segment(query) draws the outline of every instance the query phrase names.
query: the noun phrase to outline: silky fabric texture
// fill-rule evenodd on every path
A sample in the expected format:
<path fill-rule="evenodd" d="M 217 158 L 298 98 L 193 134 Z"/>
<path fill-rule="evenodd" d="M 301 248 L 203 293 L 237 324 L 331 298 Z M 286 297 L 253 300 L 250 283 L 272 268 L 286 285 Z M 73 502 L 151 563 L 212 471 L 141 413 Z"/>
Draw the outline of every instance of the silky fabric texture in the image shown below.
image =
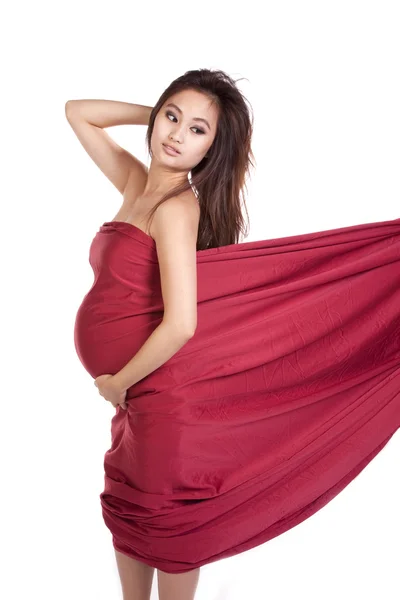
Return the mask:
<path fill-rule="evenodd" d="M 182 573 L 250 549 L 287 531 L 326 505 L 366 467 L 400 426 L 400 219 L 267 240 L 245 242 L 197 252 L 198 318 L 196 333 L 172 358 L 127 390 L 127 411 L 118 407 L 111 421 L 111 446 L 104 456 L 105 486 L 100 496 L 103 519 L 111 533 L 115 549 L 135 559 L 169 573 Z M 118 220 L 103 223 L 92 241 L 89 256 L 95 279 L 77 312 L 74 334 L 75 347 L 82 365 L 92 377 L 119 371 L 136 353 L 163 318 L 163 305 L 155 240 L 135 226 Z"/>

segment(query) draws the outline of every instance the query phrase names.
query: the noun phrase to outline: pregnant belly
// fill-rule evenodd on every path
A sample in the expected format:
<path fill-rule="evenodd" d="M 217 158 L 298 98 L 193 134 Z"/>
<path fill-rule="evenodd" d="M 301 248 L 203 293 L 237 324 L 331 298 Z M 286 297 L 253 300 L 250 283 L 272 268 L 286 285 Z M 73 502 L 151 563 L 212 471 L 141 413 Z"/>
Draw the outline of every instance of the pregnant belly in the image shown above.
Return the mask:
<path fill-rule="evenodd" d="M 154 315 L 147 317 L 135 314 L 132 307 L 107 306 L 90 302 L 87 297 L 82 303 L 77 312 L 74 328 L 74 342 L 76 351 L 81 362 L 88 373 L 94 378 L 102 374 L 109 373 L 113 374 L 119 371 L 135 355 L 157 325 L 159 321 L 154 322 Z"/>

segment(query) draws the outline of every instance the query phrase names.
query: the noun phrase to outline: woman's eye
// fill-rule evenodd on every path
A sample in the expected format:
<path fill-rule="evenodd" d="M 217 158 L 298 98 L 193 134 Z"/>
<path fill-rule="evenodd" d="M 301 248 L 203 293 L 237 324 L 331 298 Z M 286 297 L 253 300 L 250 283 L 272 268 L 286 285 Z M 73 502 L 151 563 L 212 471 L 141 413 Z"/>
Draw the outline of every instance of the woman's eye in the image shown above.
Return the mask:
<path fill-rule="evenodd" d="M 173 113 L 167 112 L 166 115 L 169 120 L 172 120 L 168 118 L 171 116 L 175 119 L 176 119 L 175 115 L 171 114 Z M 199 134 L 203 134 L 205 133 L 202 129 L 195 127 L 191 128 L 193 129 L 197 129 L 196 130 L 201 133 Z M 197 135 L 199 135 L 198 133 Z"/>

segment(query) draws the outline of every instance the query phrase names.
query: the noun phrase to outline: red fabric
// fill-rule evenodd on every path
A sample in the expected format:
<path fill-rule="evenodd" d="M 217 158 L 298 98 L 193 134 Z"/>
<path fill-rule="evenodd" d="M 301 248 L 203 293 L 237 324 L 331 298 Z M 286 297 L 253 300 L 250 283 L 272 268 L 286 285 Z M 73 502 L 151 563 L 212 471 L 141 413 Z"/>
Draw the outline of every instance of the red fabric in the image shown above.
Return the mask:
<path fill-rule="evenodd" d="M 111 447 L 104 456 L 105 488 L 100 495 L 103 516 L 117 550 L 168 573 L 181 573 L 253 548 L 297 525 L 331 500 L 360 473 L 396 432 L 400 423 L 400 219 L 267 240 L 255 241 L 198 251 L 198 325 L 194 336 L 167 362 L 127 390 L 128 410 L 117 409 L 111 423 Z M 91 243 L 89 259 L 96 278 L 78 310 L 75 326 L 75 348 L 84 367 L 93 378 L 122 369 L 162 320 L 163 308 L 155 240 L 130 223 L 114 221 L 103 223 Z"/>

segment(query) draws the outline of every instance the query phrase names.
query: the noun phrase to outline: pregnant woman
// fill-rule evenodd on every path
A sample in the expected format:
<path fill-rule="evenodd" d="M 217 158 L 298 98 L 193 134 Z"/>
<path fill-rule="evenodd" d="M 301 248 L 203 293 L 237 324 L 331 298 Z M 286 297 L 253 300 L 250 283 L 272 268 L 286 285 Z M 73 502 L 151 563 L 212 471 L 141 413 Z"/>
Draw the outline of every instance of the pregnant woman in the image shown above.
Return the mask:
<path fill-rule="evenodd" d="M 193 600 L 201 566 L 246 551 L 279 535 L 311 516 L 344 489 L 388 442 L 400 426 L 400 219 L 255 242 L 242 242 L 245 182 L 254 158 L 251 148 L 252 122 L 248 104 L 229 75 L 216 70 L 201 69 L 187 72 L 170 84 L 153 107 L 103 100 L 70 100 L 66 105 L 66 118 L 88 154 L 121 193 L 123 200 L 116 217 L 100 225 L 90 247 L 89 258 L 95 277 L 78 310 L 75 325 L 75 345 L 80 361 L 95 382 L 100 395 L 117 409 L 111 423 L 111 446 L 104 456 L 105 486 L 100 498 L 104 520 L 111 533 L 125 600 L 149 600 L 155 567 L 160 600 Z M 149 169 L 110 138 L 104 128 L 124 124 L 147 125 L 146 142 L 151 161 Z"/>

